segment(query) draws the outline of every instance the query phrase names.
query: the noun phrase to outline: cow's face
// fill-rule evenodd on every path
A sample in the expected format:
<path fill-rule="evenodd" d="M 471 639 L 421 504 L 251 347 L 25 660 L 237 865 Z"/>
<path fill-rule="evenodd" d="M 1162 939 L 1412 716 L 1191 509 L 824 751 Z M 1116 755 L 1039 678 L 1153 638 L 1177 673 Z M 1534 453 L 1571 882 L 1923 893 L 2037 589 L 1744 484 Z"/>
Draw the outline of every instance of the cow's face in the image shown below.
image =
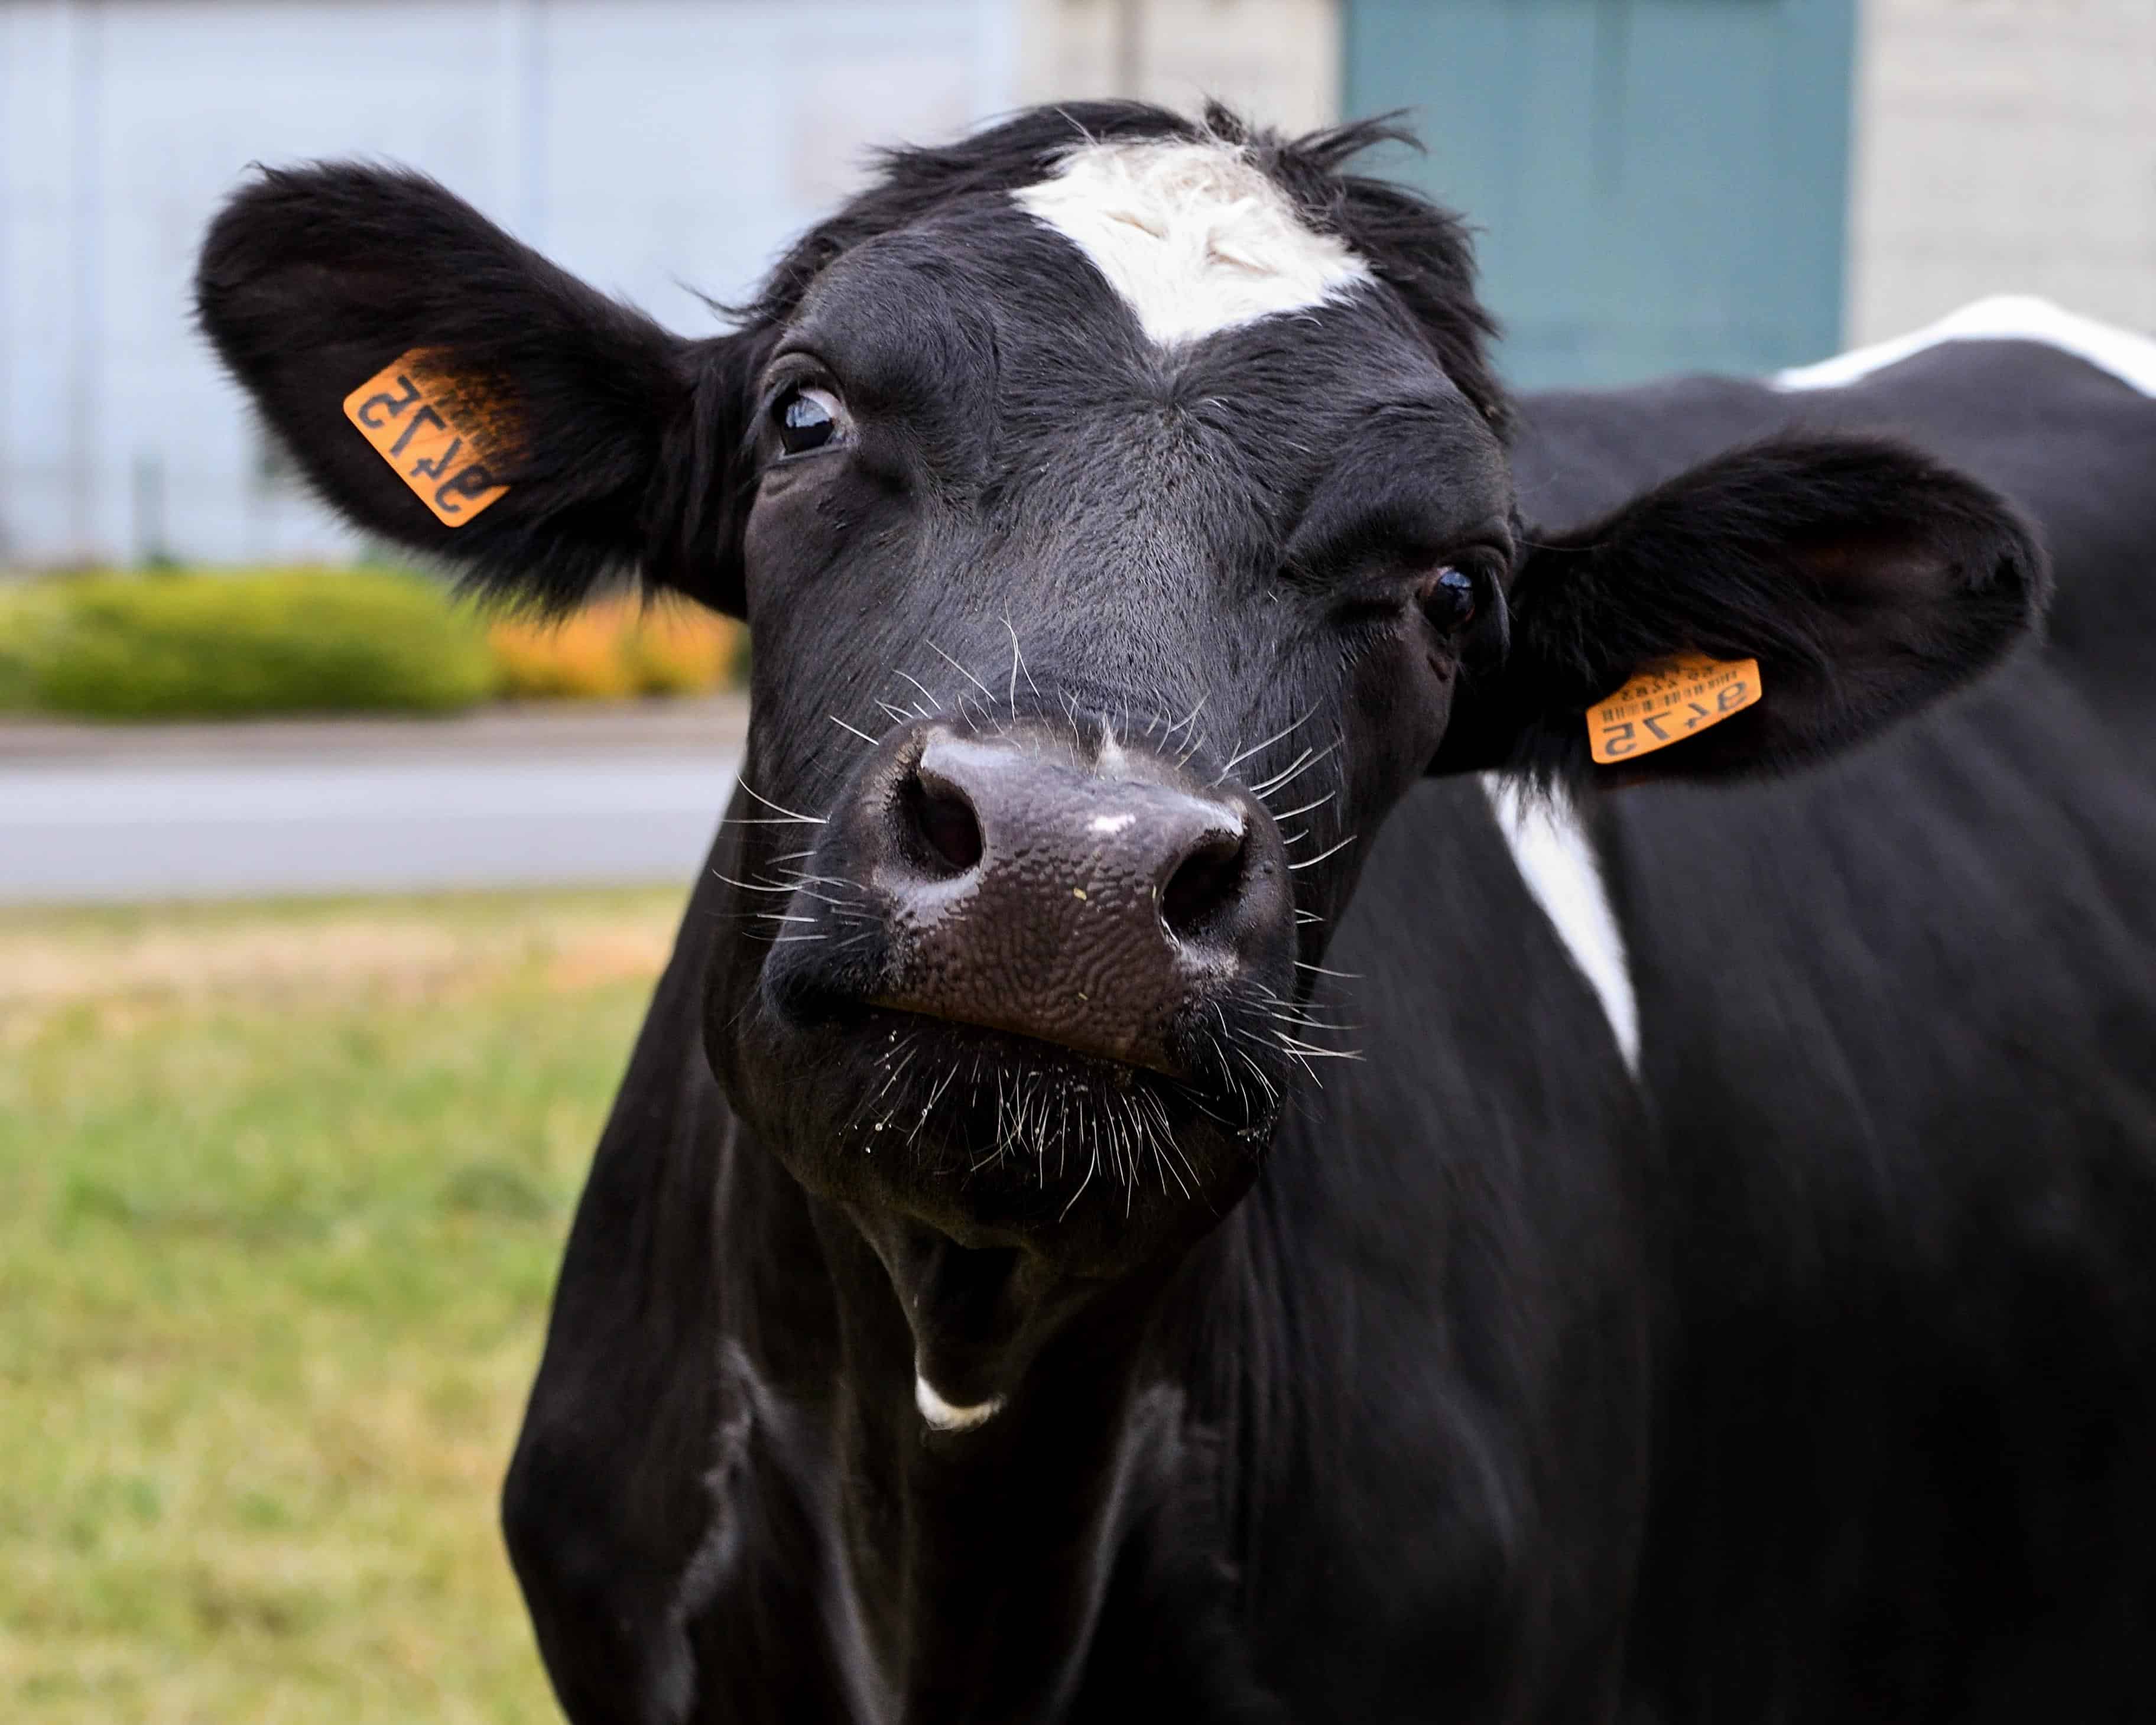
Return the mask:
<path fill-rule="evenodd" d="M 806 1182 L 865 1209 L 896 1209 L 968 1245 L 1020 1247 L 1091 1276 L 1147 1261 L 1227 1210 L 1249 1182 L 1299 1076 L 1354 1050 L 1347 1021 L 1311 1002 L 1327 939 L 1375 824 L 1435 754 L 1463 655 L 1491 649 L 1512 552 L 1510 486 L 1500 440 L 1363 259 L 1303 223 L 1286 195 L 1235 149 L 1214 142 L 1152 141 L 1081 150 L 1040 185 L 978 197 L 855 248 L 821 273 L 755 377 L 755 493 L 745 526 L 746 606 L 755 629 L 753 729 L 729 858 L 740 911 L 711 1001 L 710 1047 L 732 1096 Z"/>
<path fill-rule="evenodd" d="M 1455 222 L 1402 193 L 1338 172 L 1356 134 L 1286 145 L 1127 105 L 1039 111 L 946 151 L 916 152 L 786 260 L 739 333 L 682 342 L 558 273 L 428 181 L 350 167 L 270 175 L 234 200 L 206 245 L 199 285 L 204 325 L 328 497 L 375 531 L 461 562 L 487 587 L 564 603 L 623 563 L 748 618 L 755 630 L 754 713 L 742 783 L 724 828 L 705 1034 L 712 1064 L 757 1137 L 856 1227 L 889 1271 L 917 1342 L 922 1409 L 947 1425 L 979 1415 L 1070 1307 L 1164 1264 L 1231 1207 L 1257 1172 L 1288 1098 L 1355 1038 L 1319 988 L 1327 943 L 1384 814 L 1421 773 L 1490 768 L 1584 782 L 1584 709 L 1652 660 L 1681 649 L 1761 663 L 1763 700 L 1633 773 L 1702 776 L 1794 763 L 1862 735 L 1993 660 L 2026 626 L 2041 592 L 2041 559 L 1999 500 L 1905 449 L 1848 439 L 1768 444 L 1712 461 L 1577 535 L 1519 529 L 1467 256 Z M 487 458 L 447 519 L 346 421 L 345 398 L 399 357 Z"/>

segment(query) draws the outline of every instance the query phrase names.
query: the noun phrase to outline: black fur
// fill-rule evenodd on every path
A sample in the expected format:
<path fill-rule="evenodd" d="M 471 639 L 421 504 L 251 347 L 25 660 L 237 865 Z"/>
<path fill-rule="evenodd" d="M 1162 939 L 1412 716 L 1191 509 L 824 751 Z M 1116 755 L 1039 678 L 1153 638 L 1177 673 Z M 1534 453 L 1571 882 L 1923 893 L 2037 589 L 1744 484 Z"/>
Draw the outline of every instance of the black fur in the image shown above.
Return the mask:
<path fill-rule="evenodd" d="M 894 153 L 880 182 L 790 253 L 730 336 L 684 343 L 561 275 L 428 181 L 348 165 L 264 176 L 219 218 L 200 276 L 203 325 L 331 501 L 377 531 L 465 565 L 492 592 L 564 605 L 624 568 L 750 617 L 757 643 L 745 772 L 597 1153 L 504 1502 L 505 1529 L 551 1676 L 575 1721 L 1430 1719 L 1646 1725 L 2144 1718 L 2155 1601 L 2156 1287 L 2143 1248 L 2156 1209 L 2156 706 L 2146 674 L 2156 406 L 2077 361 L 2003 342 L 1938 350 L 1858 387 L 1806 398 L 1719 379 L 1507 403 L 1455 218 L 1342 169 L 1378 126 L 1283 141 L 1226 116 L 1095 103 L 1031 112 L 947 149 Z M 1299 980 L 1287 994 L 1230 988 L 1184 1039 L 1177 1081 L 878 1005 L 894 925 L 849 824 L 898 744 L 925 726 L 1096 747 L 1246 788 L 1276 816 L 1293 870 Z M 1006 197 L 1089 136 L 1240 141 L 1303 210 L 1369 259 L 1377 289 L 1161 352 L 1081 255 Z M 506 429 L 508 495 L 465 529 L 441 531 L 340 417 L 343 393 L 414 346 Z M 1526 884 L 1470 768 L 1563 783 L 1590 822 L 1639 993 L 1639 1071 Z M 1617 778 L 1584 763 L 1582 711 L 1647 660 L 1686 648 L 1762 661 L 1762 702 Z M 947 1320 L 1009 1399 L 978 1431 L 930 1433 L 913 1407 L 915 1363 Z M 804 387 L 839 405 L 832 444 L 787 456 L 772 410 Z M 1152 1161 L 1081 1125 L 1104 1096 L 1167 1123 Z M 2037 523 L 2061 574 L 2052 641 L 2031 639 L 2049 582 Z"/>

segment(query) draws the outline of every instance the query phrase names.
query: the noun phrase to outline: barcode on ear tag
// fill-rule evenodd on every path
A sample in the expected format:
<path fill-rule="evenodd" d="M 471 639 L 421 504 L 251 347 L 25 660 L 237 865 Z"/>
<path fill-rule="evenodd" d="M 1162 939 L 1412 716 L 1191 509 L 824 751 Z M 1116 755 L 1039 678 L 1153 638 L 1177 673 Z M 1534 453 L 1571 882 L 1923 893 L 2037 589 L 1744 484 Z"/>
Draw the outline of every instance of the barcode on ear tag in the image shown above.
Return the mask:
<path fill-rule="evenodd" d="M 470 427 L 455 424 L 444 408 L 444 391 L 431 385 L 427 349 L 412 349 L 349 393 L 342 403 L 347 418 L 439 521 L 452 527 L 464 525 L 502 495 L 509 487 L 492 481 Z"/>
<path fill-rule="evenodd" d="M 1659 661 L 1637 674 L 1586 714 L 1592 758 L 1597 764 L 1614 764 L 1666 747 L 1738 713 L 1761 699 L 1761 682 L 1757 660 L 1724 661 L 1686 653 Z"/>

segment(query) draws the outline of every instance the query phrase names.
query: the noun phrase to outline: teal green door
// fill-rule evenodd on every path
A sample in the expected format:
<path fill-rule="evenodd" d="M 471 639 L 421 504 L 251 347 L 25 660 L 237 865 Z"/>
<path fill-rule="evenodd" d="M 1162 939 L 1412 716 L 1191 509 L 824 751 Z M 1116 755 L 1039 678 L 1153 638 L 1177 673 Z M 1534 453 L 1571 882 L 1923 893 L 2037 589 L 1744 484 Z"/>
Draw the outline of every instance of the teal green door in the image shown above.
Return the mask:
<path fill-rule="evenodd" d="M 1345 113 L 1354 117 L 1406 109 L 1429 153 L 1387 152 L 1381 168 L 1460 211 L 1477 228 L 1486 299 L 1506 325 L 1505 375 L 1520 388 L 1620 382 L 1681 370 L 1753 372 L 1835 352 L 1840 330 L 1854 0 L 1343 0 Z"/>

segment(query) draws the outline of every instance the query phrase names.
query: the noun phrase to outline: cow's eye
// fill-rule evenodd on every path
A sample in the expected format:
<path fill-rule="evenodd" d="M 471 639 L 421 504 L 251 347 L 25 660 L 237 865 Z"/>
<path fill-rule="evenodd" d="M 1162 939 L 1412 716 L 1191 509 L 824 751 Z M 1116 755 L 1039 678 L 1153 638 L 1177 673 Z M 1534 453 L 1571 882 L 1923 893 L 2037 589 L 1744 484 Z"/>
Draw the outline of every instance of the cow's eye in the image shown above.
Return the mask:
<path fill-rule="evenodd" d="M 1448 566 L 1439 570 L 1422 584 L 1421 598 L 1424 612 L 1435 626 L 1446 634 L 1456 633 L 1471 623 L 1476 611 L 1476 587 L 1472 577 L 1456 568 Z"/>
<path fill-rule="evenodd" d="M 803 387 L 788 391 L 774 405 L 773 415 L 782 447 L 789 454 L 802 454 L 825 446 L 837 436 L 842 411 L 835 397 L 823 389 Z"/>

